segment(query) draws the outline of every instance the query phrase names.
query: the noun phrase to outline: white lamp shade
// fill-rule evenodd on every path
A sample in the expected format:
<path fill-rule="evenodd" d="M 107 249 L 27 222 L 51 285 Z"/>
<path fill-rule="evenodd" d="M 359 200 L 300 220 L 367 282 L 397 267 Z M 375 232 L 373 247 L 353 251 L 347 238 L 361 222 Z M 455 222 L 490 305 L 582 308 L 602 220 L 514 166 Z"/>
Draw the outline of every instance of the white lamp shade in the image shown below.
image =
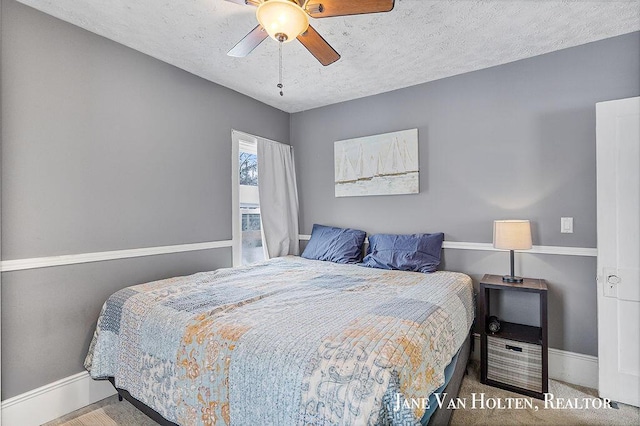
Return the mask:
<path fill-rule="evenodd" d="M 499 220 L 494 221 L 493 244 L 494 247 L 499 249 L 514 250 L 527 250 L 532 248 L 532 243 L 530 221 L 528 220 Z"/>
<path fill-rule="evenodd" d="M 286 0 L 269 0 L 259 5 L 256 12 L 256 16 L 259 22 L 271 37 L 277 41 L 288 42 L 295 40 L 297 36 L 304 32 L 309 26 L 308 14 L 296 3 Z"/>

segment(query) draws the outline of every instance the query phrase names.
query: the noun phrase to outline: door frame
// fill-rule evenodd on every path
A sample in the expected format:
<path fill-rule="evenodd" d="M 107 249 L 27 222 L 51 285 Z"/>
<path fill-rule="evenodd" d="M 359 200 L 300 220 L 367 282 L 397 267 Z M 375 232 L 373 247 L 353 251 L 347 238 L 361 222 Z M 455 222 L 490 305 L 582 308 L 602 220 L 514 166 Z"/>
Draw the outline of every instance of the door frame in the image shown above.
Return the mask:
<path fill-rule="evenodd" d="M 619 158 L 618 150 L 614 147 L 616 131 L 615 124 L 612 120 L 625 115 L 637 115 L 640 110 L 640 97 L 630 98 L 596 103 L 596 150 L 597 172 L 597 235 L 598 239 L 597 276 L 598 353 L 599 377 L 599 395 L 616 401 L 639 406 L 640 398 L 638 394 L 632 395 L 625 390 L 632 387 L 639 379 L 636 371 L 623 372 L 618 350 L 621 346 L 619 334 L 620 323 L 624 321 L 620 316 L 620 301 L 625 301 L 621 294 L 627 292 L 627 286 L 622 288 L 616 283 L 621 267 L 618 256 L 619 249 L 617 239 L 609 236 L 621 234 L 617 223 L 619 215 L 617 194 L 610 189 L 621 179 L 618 172 Z M 629 175 L 621 178 L 633 180 Z M 615 323 L 615 332 L 612 332 L 612 327 Z"/>

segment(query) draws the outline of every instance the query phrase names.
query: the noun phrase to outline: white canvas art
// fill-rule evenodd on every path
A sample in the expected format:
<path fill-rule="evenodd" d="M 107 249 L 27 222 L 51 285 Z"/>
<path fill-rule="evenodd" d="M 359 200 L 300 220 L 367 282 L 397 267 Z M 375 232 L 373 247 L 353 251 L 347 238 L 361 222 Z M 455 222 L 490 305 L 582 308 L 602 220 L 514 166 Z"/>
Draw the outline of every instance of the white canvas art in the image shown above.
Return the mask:
<path fill-rule="evenodd" d="M 418 133 L 416 128 L 402 131 L 334 142 L 335 192 L 336 197 L 405 194 L 419 193 Z"/>

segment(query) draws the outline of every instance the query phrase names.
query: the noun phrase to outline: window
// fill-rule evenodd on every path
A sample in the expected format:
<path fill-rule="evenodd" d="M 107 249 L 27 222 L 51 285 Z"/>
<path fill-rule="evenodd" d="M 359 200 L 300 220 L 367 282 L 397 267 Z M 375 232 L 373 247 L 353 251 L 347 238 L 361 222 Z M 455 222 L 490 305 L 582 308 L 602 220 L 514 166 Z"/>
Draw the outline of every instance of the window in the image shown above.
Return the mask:
<path fill-rule="evenodd" d="M 257 154 L 250 152 L 246 152 L 241 150 L 239 153 L 239 173 L 240 185 L 253 186 L 258 186 L 257 161 Z M 248 149 L 252 149 L 254 148 L 247 145 L 240 148 Z"/>
<path fill-rule="evenodd" d="M 233 150 L 233 222 L 234 230 L 233 237 L 234 255 L 233 266 L 244 265 L 264 260 L 264 253 L 262 243 L 262 237 L 259 198 L 258 190 L 257 141 L 255 137 L 234 130 L 232 134 Z"/>

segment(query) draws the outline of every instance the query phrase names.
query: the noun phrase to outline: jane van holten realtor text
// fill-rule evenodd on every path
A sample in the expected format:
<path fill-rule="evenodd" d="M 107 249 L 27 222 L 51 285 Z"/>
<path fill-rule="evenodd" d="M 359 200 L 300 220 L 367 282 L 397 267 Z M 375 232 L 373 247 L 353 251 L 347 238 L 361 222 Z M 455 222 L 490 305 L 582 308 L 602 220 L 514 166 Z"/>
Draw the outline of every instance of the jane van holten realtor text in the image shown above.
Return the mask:
<path fill-rule="evenodd" d="M 500 409 L 511 410 L 530 409 L 538 412 L 540 407 L 534 404 L 534 399 L 529 397 L 507 397 L 503 398 L 488 397 L 483 393 L 471 393 L 470 398 L 464 397 L 451 398 L 448 402 L 446 401 L 447 393 L 435 393 L 435 402 L 438 408 L 457 409 Z M 544 409 L 612 409 L 609 398 L 556 398 L 552 393 L 544 393 Z M 394 411 L 398 411 L 402 408 L 409 409 L 421 408 L 422 409 L 429 409 L 431 405 L 430 398 L 415 398 L 405 399 L 400 393 L 396 393 L 396 397 L 394 405 Z"/>

